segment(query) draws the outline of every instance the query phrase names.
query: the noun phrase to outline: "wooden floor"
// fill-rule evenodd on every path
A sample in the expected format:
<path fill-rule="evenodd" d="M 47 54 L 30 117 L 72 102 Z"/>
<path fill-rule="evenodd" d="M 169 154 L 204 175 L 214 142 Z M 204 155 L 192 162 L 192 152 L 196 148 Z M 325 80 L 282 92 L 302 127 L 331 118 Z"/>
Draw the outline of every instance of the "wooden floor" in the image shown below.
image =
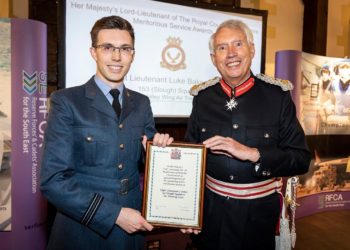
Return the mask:
<path fill-rule="evenodd" d="M 313 215 L 301 218 L 296 221 L 297 240 L 296 243 L 295 250 L 350 250 L 350 211 L 343 210 L 345 211 L 338 211 L 318 213 Z"/>
<path fill-rule="evenodd" d="M 318 213 L 296 220 L 297 239 L 295 248 L 292 250 L 350 250 L 350 210 L 345 210 L 343 211 L 338 211 Z M 159 229 L 162 233 L 158 234 L 156 230 L 147 236 L 147 243 L 150 244 L 146 249 L 177 250 L 196 249 L 189 247 L 191 241 L 187 235 L 181 233 L 177 230 L 175 230 L 168 228 L 170 229 Z"/>

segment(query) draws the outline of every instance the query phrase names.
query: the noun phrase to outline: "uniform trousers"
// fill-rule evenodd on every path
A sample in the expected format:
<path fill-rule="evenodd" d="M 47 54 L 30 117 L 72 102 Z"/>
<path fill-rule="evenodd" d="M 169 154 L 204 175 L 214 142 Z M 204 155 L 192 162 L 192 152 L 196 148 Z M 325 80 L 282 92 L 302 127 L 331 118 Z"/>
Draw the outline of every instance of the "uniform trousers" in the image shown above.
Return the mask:
<path fill-rule="evenodd" d="M 201 233 L 197 236 L 193 235 L 192 237 L 194 245 L 201 250 L 271 250 L 275 249 L 275 234 L 280 212 L 280 195 L 276 193 L 261 198 L 246 200 L 229 198 L 218 195 L 207 189 L 205 191 L 203 229 Z"/>

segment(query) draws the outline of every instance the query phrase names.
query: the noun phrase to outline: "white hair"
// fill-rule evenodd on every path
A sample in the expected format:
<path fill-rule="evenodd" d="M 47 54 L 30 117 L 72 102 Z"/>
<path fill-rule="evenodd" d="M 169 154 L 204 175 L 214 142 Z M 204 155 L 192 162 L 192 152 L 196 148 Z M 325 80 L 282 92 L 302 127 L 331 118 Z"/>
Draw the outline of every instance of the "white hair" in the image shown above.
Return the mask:
<path fill-rule="evenodd" d="M 209 49 L 211 54 L 214 54 L 214 41 L 215 37 L 219 30 L 223 29 L 221 28 L 237 29 L 242 30 L 245 35 L 249 44 L 253 44 L 254 43 L 254 39 L 253 34 L 250 28 L 243 22 L 239 20 L 231 19 L 226 21 L 225 21 L 219 25 L 215 32 L 215 33 L 212 34 L 209 41 Z"/>

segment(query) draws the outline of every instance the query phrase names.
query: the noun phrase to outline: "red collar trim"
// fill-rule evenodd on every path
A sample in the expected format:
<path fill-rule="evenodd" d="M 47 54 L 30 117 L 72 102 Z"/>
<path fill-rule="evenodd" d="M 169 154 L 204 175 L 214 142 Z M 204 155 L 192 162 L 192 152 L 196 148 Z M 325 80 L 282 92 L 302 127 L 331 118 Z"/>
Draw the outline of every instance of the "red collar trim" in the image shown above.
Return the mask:
<path fill-rule="evenodd" d="M 248 80 L 238 86 L 234 87 L 233 89 L 222 79 L 220 80 L 220 84 L 223 90 L 230 98 L 234 95 L 234 97 L 238 97 L 250 90 L 254 85 L 255 82 L 253 77 L 250 77 Z"/>
<path fill-rule="evenodd" d="M 231 88 L 230 86 L 226 84 L 226 83 L 222 78 L 220 81 L 220 84 L 224 92 L 231 98 L 232 93 Z"/>

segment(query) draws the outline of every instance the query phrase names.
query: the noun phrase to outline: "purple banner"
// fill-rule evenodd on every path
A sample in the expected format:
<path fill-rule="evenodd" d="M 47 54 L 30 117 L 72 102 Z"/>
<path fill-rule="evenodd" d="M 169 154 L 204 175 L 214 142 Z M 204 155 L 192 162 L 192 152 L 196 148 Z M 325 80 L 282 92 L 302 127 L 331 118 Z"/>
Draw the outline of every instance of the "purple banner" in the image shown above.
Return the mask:
<path fill-rule="evenodd" d="M 275 77 L 290 80 L 294 85 L 292 96 L 298 111 L 298 117 L 306 135 L 331 134 L 348 134 L 350 125 L 350 87 L 349 92 L 343 91 L 337 91 L 341 82 L 348 82 L 350 78 L 349 70 L 350 68 L 350 60 L 346 59 L 325 57 L 305 53 L 300 51 L 287 50 L 276 52 L 276 60 Z M 339 210 L 350 209 L 350 159 L 347 154 L 336 158 L 327 159 L 319 155 L 315 148 L 315 159 L 311 162 L 309 172 L 299 177 L 300 181 L 298 186 L 297 195 L 297 203 L 301 205 L 297 208 L 296 217 L 298 218 L 319 212 L 335 210 Z"/>
<path fill-rule="evenodd" d="M 294 85 L 294 89 L 292 91 L 292 97 L 296 106 L 298 117 L 300 117 L 300 94 L 301 72 L 301 55 L 302 55 L 301 51 L 289 50 L 280 51 L 276 52 L 275 63 L 275 77 L 277 78 L 289 80 Z"/>
<path fill-rule="evenodd" d="M 10 19 L 11 31 L 11 62 L 10 66 L 11 76 L 11 143 L 12 207 L 11 230 L 7 232 L 0 232 L 1 249 L 31 249 L 36 250 L 45 249 L 46 243 L 46 202 L 41 195 L 39 188 L 39 168 L 42 146 L 44 128 L 46 124 L 47 106 L 47 95 L 46 91 L 47 81 L 47 36 L 46 25 L 37 21 L 22 19 Z"/>
<path fill-rule="evenodd" d="M 341 191 L 337 192 L 327 192 L 319 193 L 297 199 L 297 203 L 300 205 L 296 211 L 296 219 L 301 217 L 310 215 L 319 212 L 350 209 L 350 192 L 348 191 L 344 192 Z"/>

